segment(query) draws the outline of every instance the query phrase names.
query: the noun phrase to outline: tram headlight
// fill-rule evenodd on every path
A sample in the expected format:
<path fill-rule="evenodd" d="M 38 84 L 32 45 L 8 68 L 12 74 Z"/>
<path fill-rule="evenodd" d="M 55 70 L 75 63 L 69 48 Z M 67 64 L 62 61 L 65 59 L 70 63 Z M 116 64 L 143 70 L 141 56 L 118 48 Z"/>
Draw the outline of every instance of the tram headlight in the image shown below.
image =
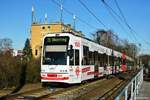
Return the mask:
<path fill-rule="evenodd" d="M 42 68 L 41 73 L 44 73 L 46 71 L 43 69 Z"/>
<path fill-rule="evenodd" d="M 41 73 L 42 78 L 43 77 L 46 77 L 48 75 L 45 73 Z"/>

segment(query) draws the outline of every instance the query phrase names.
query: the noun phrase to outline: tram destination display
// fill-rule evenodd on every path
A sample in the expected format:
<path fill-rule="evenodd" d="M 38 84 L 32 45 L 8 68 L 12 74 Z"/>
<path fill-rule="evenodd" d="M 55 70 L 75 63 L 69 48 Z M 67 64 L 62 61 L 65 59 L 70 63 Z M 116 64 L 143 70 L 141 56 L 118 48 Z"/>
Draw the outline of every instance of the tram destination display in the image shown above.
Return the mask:
<path fill-rule="evenodd" d="M 47 45 L 67 45 L 69 40 L 69 37 L 47 37 L 46 39 L 45 37 L 44 44 Z"/>

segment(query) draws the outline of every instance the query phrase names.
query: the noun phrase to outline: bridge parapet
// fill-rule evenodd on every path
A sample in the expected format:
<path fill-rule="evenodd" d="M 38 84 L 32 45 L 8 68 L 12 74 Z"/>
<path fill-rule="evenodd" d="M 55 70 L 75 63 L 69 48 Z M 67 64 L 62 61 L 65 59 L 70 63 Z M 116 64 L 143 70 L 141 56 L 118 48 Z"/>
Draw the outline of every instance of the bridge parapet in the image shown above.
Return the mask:
<path fill-rule="evenodd" d="M 115 98 L 115 100 L 122 100 L 120 99 L 124 98 L 124 100 L 136 100 L 136 98 L 139 92 L 140 87 L 141 88 L 143 81 L 143 67 L 141 67 L 141 68 L 137 74 L 131 79 L 121 91 Z"/>

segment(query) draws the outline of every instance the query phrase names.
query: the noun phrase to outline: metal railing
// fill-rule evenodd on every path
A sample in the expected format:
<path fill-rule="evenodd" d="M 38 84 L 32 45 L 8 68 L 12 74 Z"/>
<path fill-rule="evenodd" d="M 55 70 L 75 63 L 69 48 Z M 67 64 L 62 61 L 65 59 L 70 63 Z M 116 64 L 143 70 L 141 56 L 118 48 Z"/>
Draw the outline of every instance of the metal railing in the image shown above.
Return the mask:
<path fill-rule="evenodd" d="M 122 100 L 120 99 L 124 98 L 124 100 L 136 100 L 136 97 L 139 92 L 139 88 L 140 89 L 143 82 L 143 66 L 142 69 L 141 67 L 139 71 L 128 83 L 121 91 L 115 98 L 115 100 Z"/>

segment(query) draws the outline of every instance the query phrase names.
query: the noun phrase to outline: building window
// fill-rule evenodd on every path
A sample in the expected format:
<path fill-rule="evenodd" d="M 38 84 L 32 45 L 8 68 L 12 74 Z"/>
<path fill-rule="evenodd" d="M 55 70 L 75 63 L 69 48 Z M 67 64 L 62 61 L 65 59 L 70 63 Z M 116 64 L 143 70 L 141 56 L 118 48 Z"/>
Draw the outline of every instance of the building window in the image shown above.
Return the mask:
<path fill-rule="evenodd" d="M 47 27 L 50 29 L 50 26 Z"/>
<path fill-rule="evenodd" d="M 36 57 L 38 54 L 38 50 L 36 48 L 35 53 Z"/>
<path fill-rule="evenodd" d="M 43 29 L 45 29 L 44 25 L 42 28 Z"/>

